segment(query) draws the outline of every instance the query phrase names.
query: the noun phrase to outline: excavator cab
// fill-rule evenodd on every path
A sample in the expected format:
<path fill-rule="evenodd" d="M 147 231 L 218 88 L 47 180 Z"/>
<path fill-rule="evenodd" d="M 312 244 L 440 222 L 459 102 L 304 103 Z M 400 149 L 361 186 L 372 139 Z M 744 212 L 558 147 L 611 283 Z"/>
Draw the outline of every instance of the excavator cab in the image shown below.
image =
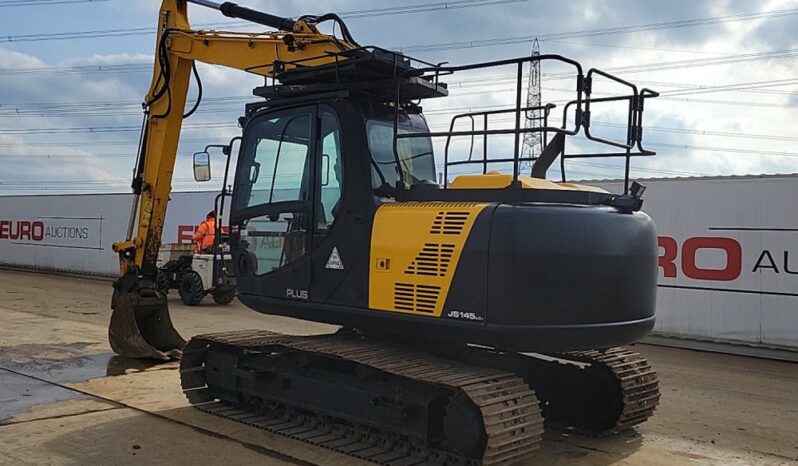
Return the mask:
<path fill-rule="evenodd" d="M 280 82 L 254 90 L 264 100 L 247 105 L 231 200 L 230 221 L 232 264 L 242 302 L 256 311 L 330 323 L 399 339 L 430 328 L 438 341 L 481 344 L 512 351 L 562 351 L 609 347 L 636 341 L 653 326 L 656 248 L 653 222 L 639 210 L 642 202 L 626 178 L 626 192 L 618 194 L 564 180 L 555 183 L 545 178 L 549 168 L 569 158 L 608 156 L 627 158 L 654 154 L 640 146 L 643 101 L 656 93 L 631 86 L 629 93 L 613 98 L 591 98 L 589 81 L 596 75 L 618 79 L 593 68 L 585 74 L 579 64 L 558 55 L 531 57 L 450 68 L 426 64 L 426 69 L 410 65 L 412 59 L 377 47 L 345 52 L 348 59 L 310 70 L 297 67 L 276 76 Z M 531 61 L 558 61 L 574 67 L 577 86 L 574 99 L 563 106 L 562 126 L 549 126 L 548 119 L 556 104 L 544 104 L 534 110 L 545 110 L 543 124 L 529 129 L 520 123 L 530 109 L 519 104 L 502 109 L 455 114 L 447 131 L 432 132 L 422 112 L 421 99 L 446 97 L 448 91 L 441 78 L 463 70 L 510 66 L 520 70 Z M 628 140 L 619 143 L 589 134 L 589 107 L 599 101 L 628 102 Z M 491 137 L 510 136 L 519 142 L 527 132 L 542 132 L 548 144 L 539 157 L 524 159 L 517 144 L 496 155 L 487 153 Z M 566 140 L 584 128 L 588 137 L 611 149 L 607 153 L 567 154 Z M 456 138 L 472 140 L 470 154 L 450 150 Z M 516 119 L 515 127 L 493 128 L 493 120 L 509 116 Z M 443 158 L 436 160 L 434 138 L 445 139 Z M 468 130 L 458 130 L 458 119 L 482 121 Z M 473 157 L 473 138 L 484 141 L 482 157 Z M 530 164 L 530 175 L 520 174 L 524 163 Z M 569 128 L 568 112 L 579 116 Z"/>
<path fill-rule="evenodd" d="M 250 106 L 250 118 L 245 125 L 235 178 L 230 215 L 234 270 L 242 286 L 252 294 L 281 300 L 292 299 L 323 304 L 329 300 L 350 271 L 366 279 L 366 264 L 355 264 L 349 260 L 359 256 L 366 259 L 371 219 L 378 204 L 375 196 L 394 190 L 401 177 L 393 153 L 393 112 L 386 107 L 355 98 L 319 99 L 311 105 L 281 107 Z M 431 142 L 427 140 L 401 141 L 397 148 L 403 155 L 407 179 L 414 184 L 435 184 L 436 173 Z M 401 132 L 429 131 L 421 113 L 402 111 L 398 123 Z M 364 284 L 348 292 L 365 294 Z"/>

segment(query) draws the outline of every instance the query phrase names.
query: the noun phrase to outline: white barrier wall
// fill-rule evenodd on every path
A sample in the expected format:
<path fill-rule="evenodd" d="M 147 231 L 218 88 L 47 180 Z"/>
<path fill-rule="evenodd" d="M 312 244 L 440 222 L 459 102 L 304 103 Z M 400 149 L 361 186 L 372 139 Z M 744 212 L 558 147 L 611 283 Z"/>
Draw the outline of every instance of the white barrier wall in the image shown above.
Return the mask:
<path fill-rule="evenodd" d="M 114 276 L 119 272 L 117 255 L 110 249 L 113 242 L 125 239 L 133 195 L 125 194 L 82 195 L 14 196 L 0 197 L 0 265 Z M 163 236 L 163 242 L 189 242 L 194 229 L 212 209 L 216 192 L 196 192 L 192 193 L 172 193 Z"/>
<path fill-rule="evenodd" d="M 798 175 L 785 176 L 692 178 L 640 181 L 648 188 L 644 194 L 644 208 L 656 221 L 659 237 L 659 283 L 655 332 L 665 335 L 798 349 Z M 597 183 L 614 193 L 622 190 L 620 183 Z"/>
<path fill-rule="evenodd" d="M 660 250 L 659 283 L 656 334 L 798 350 L 798 180 L 797 176 L 786 176 L 704 178 L 645 180 L 644 210 L 653 217 L 658 226 Z M 111 243 L 124 238 L 130 210 L 131 195 L 81 195 L 0 197 L 0 264 L 115 276 L 118 269 L 117 259 L 111 248 Z M 173 193 L 164 230 L 164 242 L 189 241 L 193 230 L 212 207 L 215 193 Z M 598 183 L 614 193 L 623 188 L 616 182 Z"/>

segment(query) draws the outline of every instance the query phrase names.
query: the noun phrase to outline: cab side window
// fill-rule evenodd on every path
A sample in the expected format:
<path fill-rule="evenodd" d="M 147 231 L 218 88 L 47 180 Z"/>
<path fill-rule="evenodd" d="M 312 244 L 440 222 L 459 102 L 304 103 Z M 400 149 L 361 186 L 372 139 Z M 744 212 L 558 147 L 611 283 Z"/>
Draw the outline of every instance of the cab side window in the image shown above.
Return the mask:
<path fill-rule="evenodd" d="M 317 219 L 316 226 L 317 230 L 324 231 L 330 228 L 335 220 L 341 213 L 343 182 L 343 164 L 341 148 L 340 126 L 336 115 L 330 111 L 322 110 L 319 115 L 321 124 L 320 130 L 321 142 L 320 179 L 320 205 L 317 209 Z"/>

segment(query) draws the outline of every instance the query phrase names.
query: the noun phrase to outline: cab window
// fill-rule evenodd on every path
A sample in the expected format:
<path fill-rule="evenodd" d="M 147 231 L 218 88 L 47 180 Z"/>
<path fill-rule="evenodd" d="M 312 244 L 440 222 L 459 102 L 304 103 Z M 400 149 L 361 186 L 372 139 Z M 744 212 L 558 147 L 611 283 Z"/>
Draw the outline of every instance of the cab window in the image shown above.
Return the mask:
<path fill-rule="evenodd" d="M 367 125 L 368 141 L 372 159 L 372 188 L 376 189 L 386 185 L 390 187 L 395 187 L 397 182 L 401 178 L 405 186 L 411 186 L 423 180 L 436 181 L 436 172 L 432 144 L 430 138 L 426 137 L 403 138 L 397 140 L 397 153 L 399 160 L 399 166 L 397 166 L 393 148 L 393 120 L 385 120 L 368 120 Z M 424 119 L 419 115 L 408 113 L 400 124 L 398 129 L 400 134 L 428 132 L 428 128 Z"/>
<path fill-rule="evenodd" d="M 340 217 L 343 183 L 343 164 L 341 148 L 341 139 L 339 122 L 335 114 L 330 111 L 321 110 L 320 114 L 321 158 L 320 203 L 316 225 L 318 230 L 325 230 L 331 227 L 336 218 Z"/>
<path fill-rule="evenodd" d="M 239 174 L 243 179 L 244 195 L 238 197 L 238 207 L 243 208 L 257 205 L 287 201 L 308 200 L 310 193 L 308 179 L 310 172 L 310 156 L 311 114 L 299 114 L 273 118 L 256 123 L 254 128 L 248 129 L 257 136 L 248 142 L 249 147 L 253 149 L 250 162 L 242 167 L 248 167 L 248 171 Z"/>

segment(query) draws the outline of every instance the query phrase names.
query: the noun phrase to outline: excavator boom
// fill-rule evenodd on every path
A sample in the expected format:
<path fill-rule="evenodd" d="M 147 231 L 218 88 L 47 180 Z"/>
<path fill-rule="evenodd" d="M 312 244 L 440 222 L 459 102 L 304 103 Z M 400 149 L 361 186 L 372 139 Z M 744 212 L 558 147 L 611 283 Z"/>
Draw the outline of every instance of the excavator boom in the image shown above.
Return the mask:
<path fill-rule="evenodd" d="M 112 245 L 120 258 L 120 278 L 115 282 L 112 303 L 113 312 L 109 332 L 110 345 L 117 353 L 124 356 L 162 359 L 177 358 L 185 342 L 174 329 L 171 323 L 164 294 L 155 286 L 157 272 L 156 259 L 160 245 L 182 125 L 192 70 L 196 61 L 223 66 L 269 77 L 296 66 L 311 67 L 325 65 L 342 59 L 340 52 L 356 48 L 351 42 L 320 33 L 314 24 L 313 20 L 338 19 L 333 15 L 311 16 L 295 21 L 244 8 L 230 2 L 219 4 L 202 0 L 164 0 L 160 8 L 154 71 L 151 85 L 144 102 L 145 112 L 137 164 L 132 184 L 134 200 L 126 239 Z M 275 32 L 247 33 L 197 31 L 190 28 L 187 11 L 188 2 L 217 9 L 226 15 L 281 29 Z"/>

